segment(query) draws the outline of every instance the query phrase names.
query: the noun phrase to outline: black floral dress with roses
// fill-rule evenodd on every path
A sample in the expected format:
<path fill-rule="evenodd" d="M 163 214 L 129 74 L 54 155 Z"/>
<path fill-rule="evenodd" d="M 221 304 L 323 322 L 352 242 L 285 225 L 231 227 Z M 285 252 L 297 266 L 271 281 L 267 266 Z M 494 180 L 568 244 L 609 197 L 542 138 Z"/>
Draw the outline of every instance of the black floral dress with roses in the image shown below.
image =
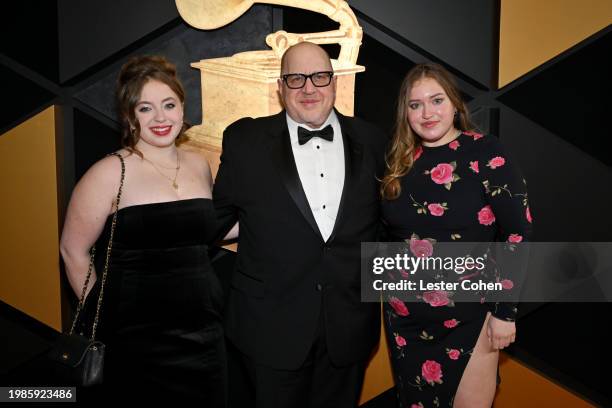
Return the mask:
<path fill-rule="evenodd" d="M 390 234 L 395 241 L 407 240 L 413 246 L 441 242 L 489 242 L 498 241 L 514 243 L 528 240 L 532 222 L 528 202 L 525 182 L 495 136 L 485 136 L 472 132 L 465 132 L 448 144 L 436 147 L 420 147 L 416 149 L 414 166 L 401 180 L 401 195 L 397 200 L 383 201 L 383 215 Z M 489 310 L 496 318 L 513 321 L 516 315 L 516 305 L 511 303 L 455 302 L 444 291 L 425 292 L 415 301 L 403 301 L 392 295 L 385 295 L 384 320 L 400 407 L 407 408 L 452 407 L 456 392 Z M 511 281 L 502 277 L 501 283 L 512 285 Z"/>

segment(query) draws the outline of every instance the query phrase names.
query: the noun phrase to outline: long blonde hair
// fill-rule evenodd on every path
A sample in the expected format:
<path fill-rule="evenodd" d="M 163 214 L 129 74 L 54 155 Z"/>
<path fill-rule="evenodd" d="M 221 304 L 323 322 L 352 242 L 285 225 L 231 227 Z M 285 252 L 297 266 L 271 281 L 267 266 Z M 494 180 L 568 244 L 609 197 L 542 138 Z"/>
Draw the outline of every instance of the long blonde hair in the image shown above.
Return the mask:
<path fill-rule="evenodd" d="M 454 126 L 462 132 L 475 129 L 469 118 L 467 107 L 451 74 L 439 64 L 431 63 L 418 64 L 409 71 L 403 81 L 399 92 L 394 132 L 389 149 L 386 156 L 386 170 L 381 185 L 381 196 L 387 200 L 397 199 L 401 193 L 400 178 L 406 174 L 412 168 L 414 161 L 414 152 L 421 144 L 420 138 L 414 133 L 409 124 L 407 117 L 410 90 L 415 83 L 424 78 L 430 78 L 436 81 L 443 89 L 458 112 L 454 119 Z"/>

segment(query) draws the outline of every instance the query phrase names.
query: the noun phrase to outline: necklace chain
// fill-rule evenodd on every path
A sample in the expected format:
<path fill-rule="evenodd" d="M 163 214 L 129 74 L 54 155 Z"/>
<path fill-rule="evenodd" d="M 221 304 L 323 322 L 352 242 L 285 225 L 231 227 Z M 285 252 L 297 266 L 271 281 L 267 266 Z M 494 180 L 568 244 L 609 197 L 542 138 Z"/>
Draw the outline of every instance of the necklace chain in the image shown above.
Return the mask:
<path fill-rule="evenodd" d="M 177 191 L 179 187 L 176 181 L 177 179 L 178 173 L 180 169 L 180 159 L 178 150 L 177 148 L 176 155 L 177 164 L 175 168 L 166 167 L 157 165 L 152 161 L 148 159 L 143 156 L 143 159 L 151 164 L 157 172 L 165 178 L 172 183 L 172 187 Z M 159 167 L 161 167 L 167 169 L 174 169 L 175 171 L 174 178 L 171 178 L 166 175 L 161 171 Z"/>

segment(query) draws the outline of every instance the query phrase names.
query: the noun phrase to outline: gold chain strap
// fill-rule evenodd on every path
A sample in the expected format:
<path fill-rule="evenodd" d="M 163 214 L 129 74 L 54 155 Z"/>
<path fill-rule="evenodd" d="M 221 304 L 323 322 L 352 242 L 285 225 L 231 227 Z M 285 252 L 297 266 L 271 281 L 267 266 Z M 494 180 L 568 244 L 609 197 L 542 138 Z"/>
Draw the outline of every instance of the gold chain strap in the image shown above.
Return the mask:
<path fill-rule="evenodd" d="M 75 315 L 72 322 L 71 328 L 69 334 L 72 335 L 75 329 L 78 318 L 81 311 L 83 307 L 85 296 L 86 290 L 88 286 L 90 279 L 94 262 L 95 250 L 95 245 L 90 250 L 90 260 L 87 274 L 80 298 Z"/>
<path fill-rule="evenodd" d="M 115 202 L 115 210 L 113 216 L 110 234 L 106 254 L 105 263 L 102 276 L 100 291 L 98 298 L 95 317 L 92 328 L 90 340 L 94 342 L 97 329 L 99 318 L 107 276 L 112 246 L 114 234 L 116 227 L 117 217 L 124 180 L 125 174 L 125 165 L 123 157 L 118 153 L 115 152 L 110 154 L 118 157 L 121 163 L 121 175 L 120 184 Z M 87 275 L 74 318 L 71 327 L 69 334 L 73 334 L 80 313 L 83 307 L 85 299 L 85 295 L 93 269 L 95 252 L 95 244 L 90 251 L 90 260 Z"/>

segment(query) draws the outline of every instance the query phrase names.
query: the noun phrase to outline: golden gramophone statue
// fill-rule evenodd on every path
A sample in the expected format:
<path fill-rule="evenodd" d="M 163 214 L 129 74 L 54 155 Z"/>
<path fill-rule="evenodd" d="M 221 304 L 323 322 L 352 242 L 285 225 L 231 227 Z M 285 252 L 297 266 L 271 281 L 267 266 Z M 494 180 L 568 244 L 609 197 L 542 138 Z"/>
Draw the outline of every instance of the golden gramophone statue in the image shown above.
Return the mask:
<path fill-rule="evenodd" d="M 357 58 L 362 36 L 362 30 L 353 12 L 345 0 L 175 0 L 180 16 L 189 24 L 200 29 L 216 29 L 237 19 L 255 3 L 262 3 L 300 8 L 324 14 L 341 25 L 338 29 L 326 32 L 297 34 L 280 31 L 268 35 L 266 41 L 272 50 L 251 51 L 239 53 L 229 57 L 202 60 L 190 65 L 201 70 L 202 110 L 203 123 L 188 130 L 189 145 L 212 152 L 220 152 L 223 131 L 231 123 L 241 118 L 267 116 L 277 113 L 282 109 L 277 90 L 277 80 L 280 74 L 280 59 L 287 48 L 301 41 L 308 41 L 320 44 L 341 44 L 338 59 L 331 59 L 336 78 L 338 76 L 336 107 L 343 114 L 352 116 L 354 111 L 354 93 L 355 73 L 364 71 L 364 67 L 356 65 Z M 216 163 L 212 160 L 213 171 Z"/>

